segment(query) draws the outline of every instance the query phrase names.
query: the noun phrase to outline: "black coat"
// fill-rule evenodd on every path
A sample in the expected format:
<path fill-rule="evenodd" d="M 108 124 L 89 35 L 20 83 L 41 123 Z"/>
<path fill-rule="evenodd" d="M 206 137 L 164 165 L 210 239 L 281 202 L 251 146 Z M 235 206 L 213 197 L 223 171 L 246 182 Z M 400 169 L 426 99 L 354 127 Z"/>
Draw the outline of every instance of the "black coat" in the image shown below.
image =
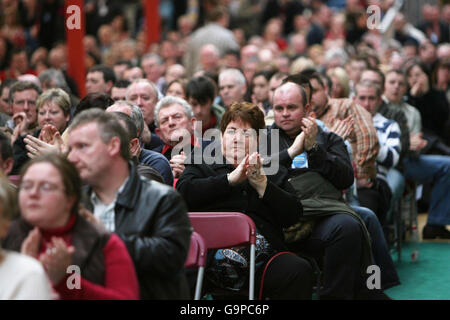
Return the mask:
<path fill-rule="evenodd" d="M 134 165 L 131 165 L 129 178 L 124 188 L 117 198 L 115 206 L 115 233 L 123 240 L 134 263 L 139 281 L 141 298 L 146 299 L 190 299 L 189 291 L 186 277 L 184 273 L 184 264 L 189 248 L 192 229 L 188 218 L 186 206 L 182 198 L 173 188 L 155 181 L 151 181 L 139 176 Z M 92 211 L 93 205 L 86 199 L 86 207 Z M 92 189 L 88 189 L 87 194 L 89 200 Z"/>
<path fill-rule="evenodd" d="M 30 159 L 28 156 L 28 151 L 26 148 L 26 144 L 24 141 L 25 136 L 19 136 L 16 140 L 13 145 L 13 159 L 14 163 L 12 168 L 11 175 L 16 175 L 20 174 L 20 171 L 23 165 Z M 39 137 L 41 130 L 42 129 L 37 129 L 32 135 L 37 138 Z"/>
<path fill-rule="evenodd" d="M 425 135 L 436 135 L 445 141 L 446 137 L 446 122 L 449 117 L 449 109 L 447 100 L 444 92 L 433 89 L 430 89 L 427 93 L 421 96 L 414 97 L 407 93 L 407 102 L 418 109 L 421 115 L 422 121 L 423 131 Z"/>
<path fill-rule="evenodd" d="M 310 170 L 316 171 L 329 181 L 339 190 L 346 189 L 352 185 L 354 181 L 354 176 L 352 164 L 344 142 L 338 135 L 330 132 L 324 132 L 319 126 L 316 141 L 319 147 L 317 151 L 308 155 L 308 162 L 309 168 L 301 169 L 294 169 L 290 170 L 290 175 L 298 175 Z M 279 129 L 279 150 L 274 150 L 268 149 L 268 153 L 272 155 L 272 160 L 275 161 L 274 154 L 278 155 L 280 165 L 291 169 L 292 160 L 286 150 L 293 144 L 294 140 L 287 135 L 284 131 L 274 124 L 268 128 L 269 130 L 269 142 L 272 130 Z"/>
<path fill-rule="evenodd" d="M 286 250 L 282 229 L 297 223 L 303 212 L 301 203 L 294 194 L 294 190 L 287 180 L 287 172 L 284 168 L 275 175 L 269 176 L 267 186 L 263 198 L 259 198 L 257 191 L 246 180 L 239 185 L 231 186 L 226 175 L 234 170 L 233 166 L 226 164 L 216 164 L 210 165 L 200 164 L 187 165 L 176 186 L 184 198 L 190 211 L 230 211 L 241 212 L 252 218 L 258 230 L 271 244 L 275 250 Z"/>

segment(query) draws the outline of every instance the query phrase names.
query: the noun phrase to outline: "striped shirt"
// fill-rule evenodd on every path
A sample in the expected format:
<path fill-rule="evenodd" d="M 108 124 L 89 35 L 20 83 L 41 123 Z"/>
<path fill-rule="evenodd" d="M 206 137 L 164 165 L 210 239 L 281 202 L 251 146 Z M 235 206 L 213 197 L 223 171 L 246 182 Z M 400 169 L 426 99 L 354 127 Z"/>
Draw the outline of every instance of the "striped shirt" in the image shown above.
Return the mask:
<path fill-rule="evenodd" d="M 376 163 L 379 148 L 379 144 L 375 127 L 374 127 L 371 114 L 362 107 L 356 104 L 351 99 L 333 99 L 329 98 L 329 102 L 322 115 L 317 115 L 320 120 L 323 121 L 328 128 L 332 127 L 337 119 L 343 120 L 350 115 L 353 119 L 354 123 L 354 128 L 353 132 L 348 138 L 352 148 L 355 173 L 356 178 L 375 179 L 377 174 Z"/>
<path fill-rule="evenodd" d="M 387 182 L 386 178 L 388 170 L 394 167 L 398 164 L 401 150 L 401 143 L 400 138 L 401 134 L 399 125 L 393 120 L 389 120 L 383 116 L 379 113 L 376 113 L 373 118 L 374 125 L 377 131 L 377 135 L 379 140 L 380 147 L 377 159 L 377 164 L 378 172 L 377 177 L 383 179 Z"/>

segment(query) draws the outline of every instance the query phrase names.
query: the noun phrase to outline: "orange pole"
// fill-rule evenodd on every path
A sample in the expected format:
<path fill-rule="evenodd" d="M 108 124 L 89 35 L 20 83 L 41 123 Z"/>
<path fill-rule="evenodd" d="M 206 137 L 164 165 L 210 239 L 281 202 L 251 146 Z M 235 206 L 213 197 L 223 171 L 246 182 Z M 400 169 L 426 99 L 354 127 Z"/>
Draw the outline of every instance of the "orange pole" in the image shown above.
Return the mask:
<path fill-rule="evenodd" d="M 65 25 L 67 49 L 67 74 L 76 82 L 81 99 L 86 95 L 85 84 L 85 80 L 86 74 L 84 57 L 85 55 L 83 41 L 85 34 L 85 25 L 84 0 L 65 0 Z"/>
<path fill-rule="evenodd" d="M 145 0 L 145 6 L 146 28 L 146 38 L 147 50 L 151 44 L 160 41 L 161 24 L 161 20 L 159 12 L 159 0 Z"/>

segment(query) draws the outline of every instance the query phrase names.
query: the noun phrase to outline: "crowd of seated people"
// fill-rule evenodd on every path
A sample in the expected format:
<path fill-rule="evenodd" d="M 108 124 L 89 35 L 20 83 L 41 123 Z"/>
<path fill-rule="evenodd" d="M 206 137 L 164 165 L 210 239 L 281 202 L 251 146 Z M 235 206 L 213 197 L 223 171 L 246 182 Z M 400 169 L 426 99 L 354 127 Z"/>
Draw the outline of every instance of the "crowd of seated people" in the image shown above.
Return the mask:
<path fill-rule="evenodd" d="M 86 76 L 83 93 L 68 73 L 67 47 L 62 33 L 49 31 L 62 19 L 53 13 L 60 4 L 30 6 L 28 1 L 14 0 L 0 4 L 0 282 L 9 278 L 8 285 L 0 286 L 0 299 L 193 299 L 194 283 L 191 271 L 184 267 L 193 230 L 188 212 L 242 212 L 254 221 L 256 228 L 256 295 L 262 299 L 311 300 L 315 292 L 320 300 L 390 299 L 385 290 L 402 284 L 391 256 L 389 227 L 401 212 L 399 205 L 408 187 L 424 186 L 418 209 L 428 214 L 422 233 L 423 239 L 450 239 L 450 71 L 450 38 L 448 33 L 450 5 L 443 6 L 440 17 L 438 5 L 424 5 L 421 21 L 408 21 L 401 12 L 396 16 L 393 37 L 386 42 L 379 33 L 366 27 L 368 0 L 354 0 L 335 7 L 330 1 L 269 1 L 252 6 L 253 1 L 240 1 L 232 8 L 227 0 L 176 1 L 162 21 L 161 41 L 148 46 L 141 9 L 137 10 L 134 27 L 126 23 L 123 4 L 115 0 L 86 5 L 87 33 L 83 40 L 85 55 L 77 63 L 84 64 Z M 242 248 L 209 249 L 202 296 L 220 288 L 232 296 L 248 287 L 249 251 Z M 367 286 L 368 266 L 379 265 L 381 272 L 380 286 L 372 290 Z M 384 13 L 393 5 L 390 1 L 379 1 Z M 46 13 L 48 21 L 39 20 Z"/>

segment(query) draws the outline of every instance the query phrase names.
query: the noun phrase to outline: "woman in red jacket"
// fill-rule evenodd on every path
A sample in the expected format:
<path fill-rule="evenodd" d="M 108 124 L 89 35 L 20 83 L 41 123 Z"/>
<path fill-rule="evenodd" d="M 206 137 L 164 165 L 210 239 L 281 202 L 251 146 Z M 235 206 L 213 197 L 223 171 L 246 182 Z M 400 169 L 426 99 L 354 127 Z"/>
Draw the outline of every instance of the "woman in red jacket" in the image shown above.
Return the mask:
<path fill-rule="evenodd" d="M 49 154 L 29 161 L 22 170 L 22 177 L 19 189 L 19 204 L 21 212 L 21 217 L 12 223 L 8 235 L 3 244 L 5 248 L 18 251 L 38 259 L 44 267 L 52 283 L 54 289 L 62 299 L 139 299 L 139 289 L 134 266 L 125 246 L 118 236 L 106 232 L 80 215 L 79 204 L 81 193 L 81 180 L 75 167 L 64 158 L 53 154 Z"/>

